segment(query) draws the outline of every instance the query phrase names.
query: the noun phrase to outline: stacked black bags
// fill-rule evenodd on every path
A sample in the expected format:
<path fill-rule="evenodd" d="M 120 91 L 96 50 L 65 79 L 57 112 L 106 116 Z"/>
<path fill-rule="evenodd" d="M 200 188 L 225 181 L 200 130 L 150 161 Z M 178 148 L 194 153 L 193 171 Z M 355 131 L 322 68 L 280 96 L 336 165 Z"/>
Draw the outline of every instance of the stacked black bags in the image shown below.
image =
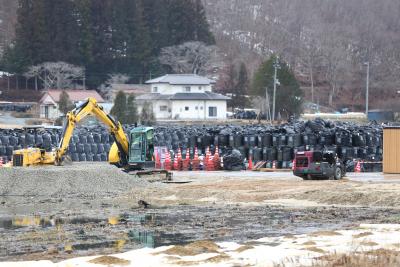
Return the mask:
<path fill-rule="evenodd" d="M 185 126 L 178 125 L 156 126 L 154 140 L 155 146 L 164 146 L 176 152 L 179 147 L 185 150 L 189 148 L 192 152 L 196 146 L 200 154 L 204 154 L 208 146 L 214 152 L 217 145 L 223 156 L 235 149 L 235 157 L 238 158 L 238 151 L 243 159 L 247 159 L 251 157 L 253 161 L 277 161 L 279 166 L 289 166 L 297 151 L 330 150 L 338 153 L 341 158 L 349 161 L 357 159 L 372 162 L 382 161 L 382 126 L 374 124 L 360 125 L 353 123 L 324 121 L 320 119 L 305 122 L 295 121 L 277 126 L 265 125 L 238 125 L 202 126 L 197 125 Z M 110 135 L 107 128 L 103 126 L 93 126 L 91 127 L 77 127 L 69 144 L 68 153 L 74 161 L 106 161 L 111 146 L 114 141 Z M 0 157 L 7 160 L 11 159 L 13 150 L 36 146 L 41 147 L 49 151 L 58 146 L 63 132 L 58 129 L 47 129 L 43 131 L 0 130 Z M 125 125 L 124 128 L 126 133 L 133 129 L 134 125 Z"/>

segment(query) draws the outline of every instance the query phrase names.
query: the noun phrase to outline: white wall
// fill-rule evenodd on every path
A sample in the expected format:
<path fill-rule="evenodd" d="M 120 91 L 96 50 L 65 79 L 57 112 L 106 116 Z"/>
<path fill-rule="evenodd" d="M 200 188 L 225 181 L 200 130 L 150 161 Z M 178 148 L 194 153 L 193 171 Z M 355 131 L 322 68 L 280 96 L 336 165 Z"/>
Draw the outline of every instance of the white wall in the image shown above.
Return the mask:
<path fill-rule="evenodd" d="M 211 101 L 189 100 L 177 100 L 172 102 L 172 119 L 192 119 L 196 120 L 219 119 L 226 119 L 226 115 L 227 107 L 226 101 Z M 217 117 L 209 117 L 209 107 L 217 107 Z M 190 110 L 185 110 L 187 106 Z"/>
<path fill-rule="evenodd" d="M 153 107 L 153 111 L 156 117 L 156 119 L 171 119 L 171 113 L 169 112 L 171 109 L 171 107 L 169 101 L 165 100 L 159 100 L 157 101 L 152 101 Z M 161 111 L 160 107 L 165 106 L 167 107 L 167 110 Z"/>
<path fill-rule="evenodd" d="M 173 85 L 161 83 L 159 84 L 152 84 L 151 87 L 152 93 L 169 94 L 174 94 L 178 93 L 187 92 L 185 87 L 190 87 L 190 92 L 195 93 L 203 93 L 206 91 L 212 92 L 212 86 L 210 85 Z M 155 87 L 157 87 L 157 90 L 155 90 Z"/>
<path fill-rule="evenodd" d="M 63 114 L 59 111 L 58 106 L 59 105 L 40 105 L 40 118 L 46 118 L 45 113 L 46 106 L 48 106 L 48 119 L 56 119 L 58 118 Z"/>

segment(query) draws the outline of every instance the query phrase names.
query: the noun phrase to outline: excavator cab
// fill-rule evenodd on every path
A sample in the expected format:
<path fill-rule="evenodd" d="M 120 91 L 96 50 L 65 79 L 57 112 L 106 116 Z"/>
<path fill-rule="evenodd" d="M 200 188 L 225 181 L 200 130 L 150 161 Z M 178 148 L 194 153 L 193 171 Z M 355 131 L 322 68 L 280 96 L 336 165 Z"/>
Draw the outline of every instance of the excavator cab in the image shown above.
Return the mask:
<path fill-rule="evenodd" d="M 130 133 L 130 139 L 128 161 L 129 168 L 134 170 L 153 169 L 155 168 L 155 163 L 153 158 L 154 150 L 154 144 L 153 140 L 154 136 L 154 129 L 150 127 L 140 127 L 133 129 Z"/>

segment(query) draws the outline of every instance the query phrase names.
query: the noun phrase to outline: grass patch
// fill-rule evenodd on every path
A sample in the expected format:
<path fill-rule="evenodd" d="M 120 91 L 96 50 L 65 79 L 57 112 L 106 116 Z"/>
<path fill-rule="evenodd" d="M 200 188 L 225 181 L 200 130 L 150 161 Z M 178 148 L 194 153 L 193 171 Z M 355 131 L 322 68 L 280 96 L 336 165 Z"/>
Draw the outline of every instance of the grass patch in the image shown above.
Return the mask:
<path fill-rule="evenodd" d="M 360 238 L 372 235 L 374 234 L 370 232 L 364 232 L 360 233 L 352 236 L 355 238 Z"/>
<path fill-rule="evenodd" d="M 316 259 L 312 266 L 315 267 L 379 267 L 400 266 L 400 252 L 396 251 L 383 249 L 379 249 L 364 253 L 356 253 L 356 252 L 349 254 L 337 254 L 325 255 Z"/>
<path fill-rule="evenodd" d="M 314 246 L 317 244 L 313 241 L 308 241 L 304 243 L 301 245 L 310 246 Z"/>
<path fill-rule="evenodd" d="M 248 250 L 252 249 L 255 247 L 248 245 L 244 245 L 240 247 L 235 250 L 235 252 L 236 252 L 240 253 L 245 251 Z"/>
<path fill-rule="evenodd" d="M 116 265 L 125 266 L 130 265 L 130 261 L 111 256 L 103 256 L 87 261 L 90 263 L 104 265 L 108 265 L 106 266 L 112 265 Z"/>
<path fill-rule="evenodd" d="M 376 246 L 379 244 L 375 242 L 361 242 L 360 244 L 364 246 Z"/>
<path fill-rule="evenodd" d="M 309 235 L 312 236 L 316 237 L 321 236 L 338 236 L 343 235 L 339 233 L 334 231 L 319 231 L 315 232 Z"/>
<path fill-rule="evenodd" d="M 197 241 L 184 246 L 182 246 L 178 245 L 166 250 L 159 253 L 158 254 L 176 255 L 181 256 L 193 256 L 205 253 L 219 253 L 218 251 L 220 248 L 217 244 L 211 241 Z"/>
<path fill-rule="evenodd" d="M 304 250 L 306 250 L 314 252 L 323 254 L 327 252 L 326 251 L 320 248 L 316 247 L 307 247 L 309 248 L 304 248 Z"/>

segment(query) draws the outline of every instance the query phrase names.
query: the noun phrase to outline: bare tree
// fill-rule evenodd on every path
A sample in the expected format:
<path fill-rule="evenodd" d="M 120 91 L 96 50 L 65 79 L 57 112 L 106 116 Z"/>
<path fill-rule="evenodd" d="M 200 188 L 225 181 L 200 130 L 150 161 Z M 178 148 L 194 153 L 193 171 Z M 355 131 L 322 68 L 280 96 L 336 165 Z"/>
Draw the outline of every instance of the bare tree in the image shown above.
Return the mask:
<path fill-rule="evenodd" d="M 98 88 L 102 94 L 102 95 L 108 99 L 110 99 L 112 94 L 112 88 L 113 84 L 123 84 L 127 83 L 130 79 L 130 77 L 128 75 L 119 73 L 115 73 L 108 76 L 110 77 Z"/>
<path fill-rule="evenodd" d="M 39 65 L 30 67 L 28 71 L 25 74 L 25 76 L 30 78 L 34 77 L 42 81 L 45 89 L 53 88 L 58 89 L 75 89 L 77 86 L 77 82 L 84 79 L 85 72 L 84 68 L 67 63 L 63 62 L 46 62 Z M 35 82 L 36 90 L 38 87 L 36 79 Z"/>
<path fill-rule="evenodd" d="M 221 67 L 217 60 L 214 60 L 218 55 L 216 46 L 208 46 L 201 42 L 187 42 L 180 45 L 163 48 L 160 54 L 159 59 L 162 64 L 170 67 L 173 72 L 178 73 L 191 73 L 204 75 L 208 72 L 213 68 L 217 68 Z"/>

